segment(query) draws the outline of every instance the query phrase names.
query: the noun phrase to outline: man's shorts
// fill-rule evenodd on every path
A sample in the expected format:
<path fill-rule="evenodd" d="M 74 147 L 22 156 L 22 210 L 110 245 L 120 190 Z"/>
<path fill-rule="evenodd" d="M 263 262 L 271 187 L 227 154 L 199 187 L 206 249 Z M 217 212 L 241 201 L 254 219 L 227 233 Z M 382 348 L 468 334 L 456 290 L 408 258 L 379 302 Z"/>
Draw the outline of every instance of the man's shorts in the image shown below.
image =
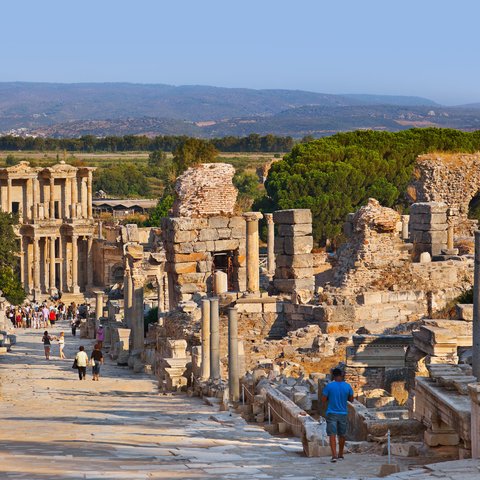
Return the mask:
<path fill-rule="evenodd" d="M 341 436 L 345 436 L 347 431 L 347 414 L 336 414 L 330 413 L 326 415 L 327 429 L 327 435 L 330 436 L 336 435 Z"/>

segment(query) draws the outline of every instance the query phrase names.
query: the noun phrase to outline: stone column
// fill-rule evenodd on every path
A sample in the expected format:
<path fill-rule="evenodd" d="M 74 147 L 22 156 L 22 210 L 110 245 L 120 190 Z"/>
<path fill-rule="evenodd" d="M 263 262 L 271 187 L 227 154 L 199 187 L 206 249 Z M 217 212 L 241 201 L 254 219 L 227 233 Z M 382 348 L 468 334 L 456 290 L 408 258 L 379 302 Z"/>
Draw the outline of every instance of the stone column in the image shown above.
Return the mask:
<path fill-rule="evenodd" d="M 144 301 L 143 280 L 132 275 L 133 285 L 133 322 L 132 326 L 133 334 L 133 346 L 134 354 L 139 354 L 143 351 L 144 345 Z"/>
<path fill-rule="evenodd" d="M 238 313 L 236 307 L 231 307 L 228 311 L 228 365 L 229 387 L 229 397 L 232 402 L 237 402 L 239 399 L 240 388 L 239 387 L 239 369 L 238 346 Z"/>
<path fill-rule="evenodd" d="M 33 201 L 31 217 L 34 220 L 36 220 L 38 211 L 38 205 L 39 201 L 38 196 L 39 190 L 38 179 L 33 177 L 32 182 L 32 193 Z"/>
<path fill-rule="evenodd" d="M 216 295 L 223 294 L 221 293 L 226 293 L 228 290 L 228 277 L 226 273 L 221 271 L 216 271 L 214 274 L 214 291 Z"/>
<path fill-rule="evenodd" d="M 447 250 L 452 250 L 454 247 L 454 228 L 452 224 L 450 222 L 447 229 Z"/>
<path fill-rule="evenodd" d="M 248 212 L 243 215 L 247 223 L 246 228 L 246 250 L 247 284 L 247 291 L 250 293 L 258 293 L 260 288 L 259 283 L 259 245 L 258 222 L 262 215 L 257 212 Z"/>
<path fill-rule="evenodd" d="M 56 290 L 55 263 L 55 237 L 50 237 L 49 241 L 50 245 L 50 253 L 49 259 L 50 261 L 49 274 L 50 294 L 54 294 Z"/>
<path fill-rule="evenodd" d="M 87 257 L 86 261 L 87 275 L 87 283 L 88 287 L 94 286 L 93 285 L 93 237 L 88 235 L 87 240 Z"/>
<path fill-rule="evenodd" d="M 45 293 L 48 293 L 50 289 L 49 276 L 48 248 L 48 239 L 47 237 L 43 237 L 44 241 L 43 242 L 43 255 L 44 273 Z"/>
<path fill-rule="evenodd" d="M 32 216 L 33 210 L 32 206 L 33 198 L 33 179 L 29 177 L 26 181 L 26 202 L 24 214 L 24 218 L 25 220 L 29 220 L 33 218 L 33 214 Z"/>
<path fill-rule="evenodd" d="M 22 287 L 28 285 L 28 275 L 26 280 L 25 278 L 25 252 L 24 237 L 20 235 L 20 252 L 19 256 L 20 264 L 20 273 Z"/>
<path fill-rule="evenodd" d="M 59 287 L 60 291 L 63 291 L 64 285 L 65 276 L 63 256 L 63 237 L 61 233 L 60 234 L 58 238 L 58 246 L 59 244 L 58 253 L 58 258 L 60 259 L 59 268 Z"/>
<path fill-rule="evenodd" d="M 402 228 L 402 239 L 404 240 L 408 240 L 409 238 L 409 222 L 410 216 L 408 215 L 403 215 L 401 216 Z"/>
<path fill-rule="evenodd" d="M 473 299 L 473 329 L 472 327 L 473 335 L 472 360 L 472 373 L 480 383 L 480 230 L 475 230 L 475 249 L 474 272 Z"/>
<path fill-rule="evenodd" d="M 79 293 L 80 290 L 78 284 L 78 235 L 74 234 L 72 236 L 72 270 L 71 268 L 72 274 L 72 293 Z"/>
<path fill-rule="evenodd" d="M 266 220 L 267 226 L 267 270 L 269 275 L 273 275 L 275 271 L 275 266 L 274 243 L 274 228 L 273 213 L 265 213 L 264 216 Z"/>
<path fill-rule="evenodd" d="M 77 178 L 76 176 L 72 178 L 71 179 L 71 219 L 76 218 L 76 214 L 78 199 L 77 182 Z"/>
<path fill-rule="evenodd" d="M 104 298 L 103 299 L 104 292 L 102 291 L 96 291 L 95 293 L 96 297 L 95 312 L 95 317 L 98 322 L 103 316 Z"/>
<path fill-rule="evenodd" d="M 210 380 L 217 380 L 221 378 L 220 367 L 220 344 L 219 331 L 219 299 L 215 297 L 210 299 Z"/>
<path fill-rule="evenodd" d="M 54 192 L 54 178 L 50 176 L 50 191 L 49 210 L 49 217 L 52 219 L 56 218 L 55 217 L 55 211 Z"/>
<path fill-rule="evenodd" d="M 103 239 L 103 223 L 104 222 L 100 221 L 98 223 L 98 239 Z"/>
<path fill-rule="evenodd" d="M 204 298 L 201 305 L 202 317 L 202 328 L 201 332 L 202 346 L 201 372 L 201 376 L 202 380 L 208 380 L 210 376 L 210 300 Z"/>
<path fill-rule="evenodd" d="M 40 292 L 40 259 L 39 238 L 34 236 L 33 241 L 33 287 L 35 292 Z"/>
<path fill-rule="evenodd" d="M 157 294 L 158 314 L 157 318 L 160 319 L 162 315 L 160 314 L 164 312 L 164 303 L 163 282 L 163 275 L 161 274 L 157 276 Z"/>
<path fill-rule="evenodd" d="M 12 180 L 11 178 L 7 178 L 7 212 L 11 212 L 12 210 Z"/>
<path fill-rule="evenodd" d="M 86 181 L 85 177 L 81 177 L 81 193 L 82 213 L 82 218 L 87 218 L 87 206 L 88 205 L 87 198 L 87 188 Z"/>
<path fill-rule="evenodd" d="M 125 323 L 127 324 L 128 328 L 132 328 L 132 317 L 133 295 L 133 287 L 131 273 L 128 263 L 124 272 L 124 315 Z"/>
<path fill-rule="evenodd" d="M 92 218 L 93 214 L 92 213 L 92 172 L 88 170 L 87 185 L 87 216 L 88 218 Z"/>
<path fill-rule="evenodd" d="M 475 384 L 469 384 L 468 389 L 471 402 L 471 435 L 472 457 L 474 459 L 480 459 L 480 382 Z"/>

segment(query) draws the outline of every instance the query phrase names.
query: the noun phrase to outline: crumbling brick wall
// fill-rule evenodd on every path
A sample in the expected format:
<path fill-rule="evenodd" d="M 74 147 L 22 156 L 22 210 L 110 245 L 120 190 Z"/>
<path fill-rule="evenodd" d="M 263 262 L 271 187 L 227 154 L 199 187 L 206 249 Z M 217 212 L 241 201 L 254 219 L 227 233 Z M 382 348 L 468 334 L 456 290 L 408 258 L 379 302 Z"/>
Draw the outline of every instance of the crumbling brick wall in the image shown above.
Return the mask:
<path fill-rule="evenodd" d="M 238 192 L 232 182 L 235 171 L 233 165 L 222 163 L 211 163 L 209 164 L 203 164 L 187 169 L 183 174 L 178 177 L 175 186 L 176 197 L 173 206 L 173 216 L 178 217 L 198 217 L 214 215 L 229 215 L 233 214 Z"/>

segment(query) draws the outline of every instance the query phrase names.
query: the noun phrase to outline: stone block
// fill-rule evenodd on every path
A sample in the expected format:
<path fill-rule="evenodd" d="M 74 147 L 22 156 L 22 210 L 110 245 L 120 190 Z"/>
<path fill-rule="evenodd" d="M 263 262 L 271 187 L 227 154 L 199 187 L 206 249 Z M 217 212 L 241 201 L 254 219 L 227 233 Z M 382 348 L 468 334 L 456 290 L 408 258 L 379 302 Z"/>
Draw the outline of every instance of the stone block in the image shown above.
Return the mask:
<path fill-rule="evenodd" d="M 192 242 L 196 240 L 197 238 L 197 232 L 195 231 L 185 230 L 187 231 L 178 230 L 180 231 L 175 231 L 173 237 L 173 242 L 176 243 Z"/>
<path fill-rule="evenodd" d="M 182 243 L 174 244 L 174 253 L 179 253 L 183 254 L 192 253 L 194 250 L 194 245 L 196 245 L 196 243 L 194 244 L 190 242 L 185 242 L 187 243 Z"/>
<path fill-rule="evenodd" d="M 310 252 L 305 254 L 289 255 L 277 255 L 276 260 L 276 265 L 280 267 L 284 267 L 305 268 L 313 267 L 313 256 Z"/>
<path fill-rule="evenodd" d="M 290 209 L 288 210 L 283 210 L 277 211 L 273 213 L 273 217 L 274 223 L 279 224 L 304 224 L 312 222 L 312 215 L 310 209 Z"/>
<path fill-rule="evenodd" d="M 469 321 L 473 321 L 473 304 L 457 304 L 456 306 L 456 310 L 458 318 L 462 320 Z"/>
<path fill-rule="evenodd" d="M 229 240 L 218 240 L 214 242 L 215 250 L 216 252 L 225 251 L 235 250 L 238 248 L 239 244 L 238 240 L 233 239 Z"/>
<path fill-rule="evenodd" d="M 197 284 L 187 283 L 186 284 L 180 285 L 179 286 L 179 290 L 181 294 L 193 294 L 199 292 L 199 288 Z"/>
<path fill-rule="evenodd" d="M 274 252 L 277 256 L 277 261 L 278 263 L 279 256 L 284 254 L 285 252 L 285 238 L 276 236 L 274 239 Z"/>
<path fill-rule="evenodd" d="M 454 432 L 433 432 L 428 430 L 424 432 L 424 440 L 425 444 L 431 447 L 435 447 L 440 445 L 445 446 L 454 446 L 459 444 L 460 440 L 459 435 Z"/>
<path fill-rule="evenodd" d="M 193 252 L 195 253 L 183 254 L 178 253 L 173 255 L 173 261 L 178 263 L 191 262 L 195 262 L 203 260 L 206 260 L 208 256 L 206 253 L 200 252 Z"/>
<path fill-rule="evenodd" d="M 205 280 L 205 273 L 199 273 L 195 272 L 197 273 L 188 273 L 182 274 L 178 276 L 177 282 L 179 285 L 183 285 L 191 283 L 200 284 L 198 285 L 204 284 Z"/>
<path fill-rule="evenodd" d="M 280 224 L 278 227 L 278 235 L 283 237 L 296 236 L 303 236 L 312 234 L 312 223 L 307 223 L 305 224 L 284 224 L 286 225 Z"/>
<path fill-rule="evenodd" d="M 262 303 L 236 303 L 236 307 L 238 312 L 241 313 L 262 313 Z"/>
<path fill-rule="evenodd" d="M 208 226 L 208 220 L 205 218 L 198 218 L 178 217 L 173 218 L 166 218 L 165 221 L 168 229 L 175 231 L 189 230 L 193 230 L 205 228 Z"/>
<path fill-rule="evenodd" d="M 183 274 L 194 273 L 197 271 L 197 263 L 195 262 L 187 262 L 185 263 L 168 263 L 167 266 L 167 271 L 172 272 L 179 274 Z"/>
<path fill-rule="evenodd" d="M 276 302 L 274 303 L 263 303 L 263 312 L 266 313 L 279 313 L 283 312 L 283 302 Z"/>
<path fill-rule="evenodd" d="M 208 228 L 206 229 L 202 229 L 200 232 L 199 237 L 199 241 L 203 242 L 204 241 L 208 241 L 217 240 L 219 239 L 219 235 L 217 229 L 212 228 Z"/>
<path fill-rule="evenodd" d="M 229 217 L 225 216 L 214 216 L 209 218 L 208 219 L 208 224 L 209 228 L 224 228 L 228 227 L 230 219 Z"/>
<path fill-rule="evenodd" d="M 238 239 L 245 238 L 246 236 L 246 229 L 245 225 L 241 227 L 235 227 L 230 230 L 230 237 L 233 239 Z"/>
<path fill-rule="evenodd" d="M 275 278 L 282 279 L 293 279 L 308 278 L 313 277 L 313 268 L 304 268 L 282 267 L 277 267 L 275 271 Z"/>
<path fill-rule="evenodd" d="M 309 236 L 302 237 L 285 237 L 285 253 L 290 255 L 299 254 L 307 254 L 311 253 L 313 246 L 313 237 Z"/>
<path fill-rule="evenodd" d="M 418 215 L 438 213 L 446 213 L 449 207 L 445 203 L 441 202 L 418 202 L 410 205 L 410 216 L 412 217 Z"/>
<path fill-rule="evenodd" d="M 220 228 L 217 230 L 218 234 L 218 239 L 229 239 L 233 236 L 231 234 L 232 230 L 229 228 Z"/>
<path fill-rule="evenodd" d="M 313 290 L 314 286 L 314 278 L 309 279 L 274 279 L 274 287 L 279 291 L 285 293 L 291 293 L 295 290 Z"/>
<path fill-rule="evenodd" d="M 207 242 L 195 242 L 192 246 L 192 252 L 205 254 L 206 252 L 213 251 L 213 249 L 211 250 L 207 248 Z"/>

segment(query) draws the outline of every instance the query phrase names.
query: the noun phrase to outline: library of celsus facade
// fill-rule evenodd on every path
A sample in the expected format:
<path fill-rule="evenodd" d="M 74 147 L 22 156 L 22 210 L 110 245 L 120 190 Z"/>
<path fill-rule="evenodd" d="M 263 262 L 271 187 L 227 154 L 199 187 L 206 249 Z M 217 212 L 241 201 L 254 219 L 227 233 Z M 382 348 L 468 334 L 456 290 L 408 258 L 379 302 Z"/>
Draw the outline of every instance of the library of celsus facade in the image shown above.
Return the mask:
<path fill-rule="evenodd" d="M 20 240 L 20 260 L 21 280 L 27 292 L 37 298 L 43 295 L 54 295 L 61 292 L 78 294 L 89 289 L 93 281 L 93 264 L 92 252 L 94 229 L 94 222 L 92 214 L 92 177 L 93 167 L 76 167 L 61 162 L 50 167 L 31 167 L 28 162 L 22 162 L 17 165 L 0 169 L 0 204 L 3 211 L 19 214 L 19 225 L 17 230 Z"/>

